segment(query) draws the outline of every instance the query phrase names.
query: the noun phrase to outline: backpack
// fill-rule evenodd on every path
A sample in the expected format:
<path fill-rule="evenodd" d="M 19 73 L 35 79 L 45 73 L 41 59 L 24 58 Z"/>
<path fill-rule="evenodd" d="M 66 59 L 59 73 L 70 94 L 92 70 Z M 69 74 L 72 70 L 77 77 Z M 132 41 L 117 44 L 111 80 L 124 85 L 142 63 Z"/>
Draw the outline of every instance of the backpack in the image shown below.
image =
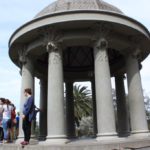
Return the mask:
<path fill-rule="evenodd" d="M 41 110 L 34 105 L 31 112 L 30 119 L 31 120 L 36 120 L 37 113 Z"/>

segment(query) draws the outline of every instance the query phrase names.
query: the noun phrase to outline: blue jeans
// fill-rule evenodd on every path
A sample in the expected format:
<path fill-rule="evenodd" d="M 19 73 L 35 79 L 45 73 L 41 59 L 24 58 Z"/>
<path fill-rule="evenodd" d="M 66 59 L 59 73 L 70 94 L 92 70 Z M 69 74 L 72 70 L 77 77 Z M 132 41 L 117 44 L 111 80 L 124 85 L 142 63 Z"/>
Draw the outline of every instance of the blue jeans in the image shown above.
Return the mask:
<path fill-rule="evenodd" d="M 9 134 L 8 127 L 8 123 L 9 119 L 3 119 L 2 123 L 3 127 L 4 135 L 4 140 L 8 140 L 8 132 Z"/>

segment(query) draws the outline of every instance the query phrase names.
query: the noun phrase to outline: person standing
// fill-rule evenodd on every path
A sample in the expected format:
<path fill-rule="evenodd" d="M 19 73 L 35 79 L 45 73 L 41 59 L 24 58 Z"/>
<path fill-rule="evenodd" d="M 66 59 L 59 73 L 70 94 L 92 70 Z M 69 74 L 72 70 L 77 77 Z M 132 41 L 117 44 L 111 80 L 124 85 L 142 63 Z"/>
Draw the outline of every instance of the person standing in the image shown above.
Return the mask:
<path fill-rule="evenodd" d="M 10 134 L 11 124 L 11 118 L 12 106 L 10 105 L 10 101 L 7 99 L 5 99 L 3 106 L 3 118 L 2 123 L 4 135 L 4 143 L 8 143 L 10 138 Z"/>
<path fill-rule="evenodd" d="M 12 142 L 16 139 L 16 106 L 15 108 L 14 104 L 11 103 L 12 109 L 13 107 L 11 114 L 11 123 L 12 121 L 11 125 L 11 129 L 10 134 L 11 132 L 10 136 L 11 134 L 10 138 Z"/>
<path fill-rule="evenodd" d="M 19 126 L 20 114 L 21 113 L 17 112 L 16 119 L 16 140 L 18 138 L 19 132 Z"/>
<path fill-rule="evenodd" d="M 2 124 L 3 116 L 3 100 L 5 99 L 1 98 L 0 99 L 0 143 L 2 143 L 4 135 L 3 130 Z"/>
<path fill-rule="evenodd" d="M 23 126 L 24 137 L 24 141 L 21 142 L 22 145 L 28 145 L 30 140 L 31 132 L 31 124 L 33 117 L 34 102 L 34 98 L 33 98 L 31 89 L 30 88 L 26 88 L 24 91 L 24 94 L 27 99 L 24 104 L 23 109 L 23 113 L 22 117 L 23 121 L 23 125 L 22 128 Z"/>

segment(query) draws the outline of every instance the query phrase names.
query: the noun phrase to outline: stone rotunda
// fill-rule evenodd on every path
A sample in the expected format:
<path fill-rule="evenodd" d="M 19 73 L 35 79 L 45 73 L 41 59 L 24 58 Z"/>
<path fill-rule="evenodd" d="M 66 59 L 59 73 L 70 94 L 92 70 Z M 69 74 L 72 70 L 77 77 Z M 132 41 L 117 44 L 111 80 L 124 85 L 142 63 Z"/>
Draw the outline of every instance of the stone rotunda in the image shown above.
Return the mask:
<path fill-rule="evenodd" d="M 90 81 L 92 85 L 93 103 L 93 119 L 94 129 L 97 141 L 115 139 L 122 139 L 119 137 L 141 137 L 141 135 L 148 138 L 148 129 L 145 112 L 140 73 L 141 66 L 141 62 L 148 56 L 150 47 L 150 33 L 142 24 L 131 18 L 126 16 L 121 10 L 101 0 L 57 0 L 45 8 L 34 17 L 34 19 L 17 29 L 11 37 L 9 43 L 9 55 L 12 61 L 21 69 L 22 83 L 21 88 L 20 113 L 22 110 L 22 106 L 25 100 L 23 93 L 25 88 L 31 88 L 34 92 L 34 77 L 40 78 L 40 108 L 43 110 L 40 114 L 40 138 L 45 139 L 45 143 L 57 142 L 59 141 L 64 142 L 75 137 L 74 114 L 73 87 L 73 83 L 79 81 Z M 111 77 L 115 77 L 117 104 L 117 117 L 115 115 L 112 97 Z M 124 85 L 124 78 L 126 75 L 128 86 L 128 100 L 126 99 Z M 66 86 L 66 110 L 64 110 L 64 82 Z M 23 134 L 21 129 L 22 121 L 20 121 L 20 126 L 19 137 L 22 138 Z"/>

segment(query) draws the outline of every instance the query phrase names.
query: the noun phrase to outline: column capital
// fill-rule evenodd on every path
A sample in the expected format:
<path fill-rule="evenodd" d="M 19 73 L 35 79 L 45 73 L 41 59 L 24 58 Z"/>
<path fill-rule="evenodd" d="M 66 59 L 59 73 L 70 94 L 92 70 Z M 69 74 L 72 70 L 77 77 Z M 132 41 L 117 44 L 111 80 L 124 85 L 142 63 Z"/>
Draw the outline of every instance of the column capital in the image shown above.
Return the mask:
<path fill-rule="evenodd" d="M 97 23 L 93 25 L 92 28 L 93 32 L 92 33 L 92 41 L 97 41 L 97 39 L 99 39 L 103 38 L 108 40 L 109 38 L 110 33 L 112 32 L 112 28 L 111 25 L 109 25 L 105 23 Z"/>
<path fill-rule="evenodd" d="M 51 49 L 55 50 L 58 49 L 58 45 L 60 44 L 57 44 L 62 42 L 63 32 L 59 30 L 55 29 L 57 28 L 51 27 L 52 28 L 48 27 L 43 28 L 45 29 L 40 29 L 39 31 L 39 35 L 40 35 L 43 41 L 43 46 L 47 46 L 46 47 L 49 53 L 50 48 Z"/>
<path fill-rule="evenodd" d="M 142 38 L 140 36 L 136 35 L 137 36 L 128 36 L 128 41 L 132 43 L 133 47 L 140 47 L 140 42 L 141 44 Z"/>
<path fill-rule="evenodd" d="M 108 43 L 106 39 L 104 38 L 99 38 L 94 44 L 95 48 L 98 49 L 106 49 L 108 47 Z"/>
<path fill-rule="evenodd" d="M 103 38 L 100 39 L 95 42 L 94 48 L 94 52 L 95 60 L 102 62 L 107 61 L 108 61 L 108 56 L 107 52 L 108 42 Z"/>
<path fill-rule="evenodd" d="M 139 60 L 141 56 L 141 51 L 139 47 L 130 47 L 128 48 L 126 53 L 124 53 L 124 55 L 126 58 L 131 57 L 131 58 Z"/>
<path fill-rule="evenodd" d="M 141 57 L 141 45 L 140 44 L 142 40 L 141 37 L 137 35 L 138 36 L 128 36 L 128 38 L 127 38 L 130 43 L 131 43 L 129 47 L 126 49 L 125 48 L 126 53 L 123 54 L 127 57 L 130 56 L 132 56 L 134 58 L 140 59 Z"/>
<path fill-rule="evenodd" d="M 123 80 L 127 78 L 126 77 L 125 74 L 115 74 L 114 77 L 117 78 L 122 78 Z"/>
<path fill-rule="evenodd" d="M 18 50 L 19 59 L 19 63 L 22 65 L 27 63 L 27 50 L 26 52 L 27 48 L 25 45 L 24 47 L 20 48 L 19 52 Z"/>
<path fill-rule="evenodd" d="M 59 50 L 60 48 L 60 44 L 56 43 L 52 41 L 49 41 L 46 46 L 47 52 L 49 53 L 53 51 L 55 51 L 55 52 Z"/>
<path fill-rule="evenodd" d="M 141 49 L 137 48 L 136 49 L 131 55 L 132 57 L 138 59 L 140 56 L 140 50 Z"/>

